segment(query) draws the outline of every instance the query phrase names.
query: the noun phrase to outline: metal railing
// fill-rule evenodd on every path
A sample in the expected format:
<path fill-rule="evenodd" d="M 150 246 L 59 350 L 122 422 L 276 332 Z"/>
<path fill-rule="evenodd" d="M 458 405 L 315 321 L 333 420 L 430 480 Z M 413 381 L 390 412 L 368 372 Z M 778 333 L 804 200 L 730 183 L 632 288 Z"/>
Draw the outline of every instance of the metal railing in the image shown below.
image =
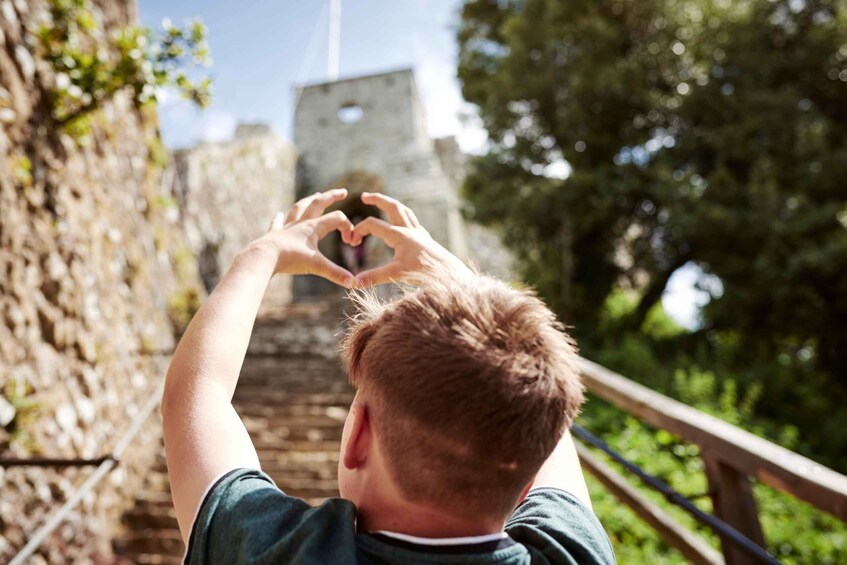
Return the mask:
<path fill-rule="evenodd" d="M 649 389 L 583 358 L 580 366 L 584 381 L 590 392 L 652 426 L 670 431 L 684 440 L 699 445 L 710 487 L 709 494 L 713 501 L 714 515 L 704 512 L 685 497 L 623 457 L 604 442 L 580 426 L 574 426 L 573 435 L 583 442 L 601 450 L 631 473 L 719 535 L 723 551 L 718 553 L 699 535 L 686 529 L 664 511 L 634 488 L 627 480 L 577 441 L 577 449 L 584 467 L 601 481 L 610 491 L 656 530 L 660 537 L 694 563 L 712 565 L 739 565 L 780 562 L 767 552 L 751 485 L 751 478 L 783 491 L 843 520 L 847 520 L 847 477 L 757 436 Z M 68 516 L 73 508 L 109 474 L 160 402 L 164 385 L 161 381 L 111 453 L 92 459 L 8 459 L 0 461 L 0 466 L 36 466 L 43 467 L 98 466 L 72 496 L 37 529 L 9 565 L 23 564 Z"/>
<path fill-rule="evenodd" d="M 120 461 L 123 454 L 142 428 L 145 422 L 159 405 L 163 393 L 164 379 L 156 387 L 139 413 L 131 423 L 127 431 L 116 444 L 111 453 L 95 459 L 31 459 L 29 464 L 26 459 L 14 459 L 10 460 L 14 466 L 28 465 L 45 467 L 97 465 L 95 470 L 71 497 L 38 528 L 29 538 L 27 543 L 12 560 L 9 565 L 22 565 L 44 542 L 63 521 L 67 519 L 70 513 L 82 500 L 85 496 L 97 486 Z"/>
<path fill-rule="evenodd" d="M 648 473 L 613 449 L 605 442 L 579 425 L 573 425 L 572 430 L 573 435 L 585 443 L 604 452 L 613 460 L 624 467 L 628 472 L 636 476 L 648 487 L 662 494 L 667 501 L 683 509 L 697 521 L 711 529 L 722 537 L 728 539 L 733 544 L 759 563 L 766 563 L 770 565 L 779 565 L 780 562 L 753 541 L 719 518 L 700 509 L 689 499 L 658 478 Z M 723 562 L 715 552 L 701 550 L 705 563 L 718 563 Z M 597 470 L 597 464 L 592 462 L 585 465 L 592 470 Z M 585 452 L 580 452 L 581 459 L 586 460 Z M 692 561 L 697 562 L 701 560 L 696 558 Z"/>
<path fill-rule="evenodd" d="M 717 418 L 654 391 L 588 360 L 580 359 L 580 368 L 585 385 L 590 392 L 653 427 L 666 430 L 699 447 L 709 485 L 715 516 L 704 513 L 661 481 L 649 476 L 609 448 L 605 443 L 577 428 L 573 434 L 606 452 L 631 472 L 714 530 L 720 536 L 723 555 L 718 554 L 696 533 L 686 530 L 664 511 L 635 490 L 628 481 L 582 446 L 577 446 L 583 465 L 615 495 L 652 526 L 663 539 L 694 563 L 741 565 L 778 562 L 765 551 L 765 541 L 752 488 L 752 479 L 780 490 L 842 520 L 847 520 L 847 477 L 800 455 Z"/>

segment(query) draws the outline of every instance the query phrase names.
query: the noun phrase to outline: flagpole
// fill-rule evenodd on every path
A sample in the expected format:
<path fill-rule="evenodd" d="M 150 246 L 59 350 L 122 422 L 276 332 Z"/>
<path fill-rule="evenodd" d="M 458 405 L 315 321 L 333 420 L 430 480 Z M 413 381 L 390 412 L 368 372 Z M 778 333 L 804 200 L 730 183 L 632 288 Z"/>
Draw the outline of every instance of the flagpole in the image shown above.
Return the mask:
<path fill-rule="evenodd" d="M 327 72 L 329 82 L 338 80 L 339 70 L 340 40 L 341 0 L 330 0 L 329 26 L 328 49 Z"/>

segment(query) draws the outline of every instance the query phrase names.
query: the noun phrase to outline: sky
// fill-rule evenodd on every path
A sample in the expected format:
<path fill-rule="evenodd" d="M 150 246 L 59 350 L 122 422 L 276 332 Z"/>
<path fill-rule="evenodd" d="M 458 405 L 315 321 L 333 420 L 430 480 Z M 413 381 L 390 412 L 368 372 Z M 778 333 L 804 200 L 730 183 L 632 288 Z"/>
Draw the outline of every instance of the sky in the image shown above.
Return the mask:
<path fill-rule="evenodd" d="M 210 108 L 202 112 L 175 96 L 167 96 L 161 105 L 161 122 L 165 143 L 171 147 L 186 147 L 202 140 L 227 140 L 239 121 L 269 122 L 284 137 L 291 139 L 294 85 L 327 80 L 328 0 L 247 1 L 243 2 L 205 1 L 139 0 L 139 13 L 144 25 L 160 30 L 164 18 L 179 26 L 188 18 L 200 17 L 207 27 L 213 62 L 208 71 L 214 81 L 214 101 Z M 463 150 L 478 152 L 484 143 L 484 131 L 478 127 L 463 127 L 458 117 L 464 106 L 456 78 L 456 61 L 455 27 L 461 2 L 457 0 L 348 0 L 341 3 L 340 77 L 353 76 L 407 67 L 414 67 L 424 104 L 430 134 L 434 136 L 457 135 Z"/>
<path fill-rule="evenodd" d="M 206 24 L 213 63 L 207 71 L 214 80 L 212 105 L 201 112 L 189 102 L 167 92 L 160 102 L 160 121 L 164 142 L 171 148 L 189 147 L 201 141 L 220 141 L 230 139 L 238 122 L 266 122 L 285 138 L 292 139 L 294 85 L 327 81 L 328 0 L 243 0 L 239 2 L 216 0 L 138 0 L 140 17 L 144 25 L 159 30 L 166 18 L 178 26 L 197 16 Z M 341 78 L 410 67 L 414 68 L 431 137 L 455 135 L 464 152 L 479 153 L 485 149 L 486 134 L 473 117 L 473 107 L 463 102 L 456 76 L 457 49 L 455 35 L 461 0 L 347 0 L 342 2 L 339 70 Z M 697 311 L 708 299 L 709 294 L 693 288 L 702 273 L 690 265 L 674 273 L 661 300 L 671 316 L 686 327 L 697 327 Z"/>

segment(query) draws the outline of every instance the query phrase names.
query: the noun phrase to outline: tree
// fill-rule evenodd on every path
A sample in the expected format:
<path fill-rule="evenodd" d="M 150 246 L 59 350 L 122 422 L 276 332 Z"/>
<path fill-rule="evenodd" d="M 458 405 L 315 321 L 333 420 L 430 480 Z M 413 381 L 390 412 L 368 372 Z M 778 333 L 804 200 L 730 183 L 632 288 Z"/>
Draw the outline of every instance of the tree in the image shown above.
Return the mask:
<path fill-rule="evenodd" d="M 518 256 L 527 277 L 583 339 L 590 338 L 609 293 L 623 285 L 639 289 L 641 299 L 629 322 L 637 330 L 676 269 L 691 261 L 720 279 L 722 288 L 703 312 L 703 334 L 716 330 L 737 335 L 747 351 L 763 357 L 786 353 L 817 364 L 836 381 L 847 362 L 847 138 L 847 5 L 833 0 L 470 0 L 463 6 L 459 31 L 459 76 L 465 98 L 477 106 L 492 143 L 490 153 L 473 161 L 465 187 L 471 218 L 499 227 Z M 564 161 L 571 168 L 567 178 L 556 178 Z"/>

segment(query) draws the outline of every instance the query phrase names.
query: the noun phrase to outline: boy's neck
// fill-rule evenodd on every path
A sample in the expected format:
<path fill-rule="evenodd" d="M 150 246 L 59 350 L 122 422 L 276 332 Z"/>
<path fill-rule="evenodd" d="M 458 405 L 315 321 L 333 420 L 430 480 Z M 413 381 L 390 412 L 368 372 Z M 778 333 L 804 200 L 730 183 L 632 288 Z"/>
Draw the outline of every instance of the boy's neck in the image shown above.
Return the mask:
<path fill-rule="evenodd" d="M 395 500 L 388 503 L 384 501 L 375 508 L 370 508 L 366 503 L 358 508 L 357 517 L 357 529 L 361 532 L 386 531 L 424 538 L 447 538 L 479 536 L 502 532 L 505 523 L 503 519 L 485 520 L 478 519 L 470 520 L 455 517 L 428 506 L 420 505 L 401 500 Z"/>

